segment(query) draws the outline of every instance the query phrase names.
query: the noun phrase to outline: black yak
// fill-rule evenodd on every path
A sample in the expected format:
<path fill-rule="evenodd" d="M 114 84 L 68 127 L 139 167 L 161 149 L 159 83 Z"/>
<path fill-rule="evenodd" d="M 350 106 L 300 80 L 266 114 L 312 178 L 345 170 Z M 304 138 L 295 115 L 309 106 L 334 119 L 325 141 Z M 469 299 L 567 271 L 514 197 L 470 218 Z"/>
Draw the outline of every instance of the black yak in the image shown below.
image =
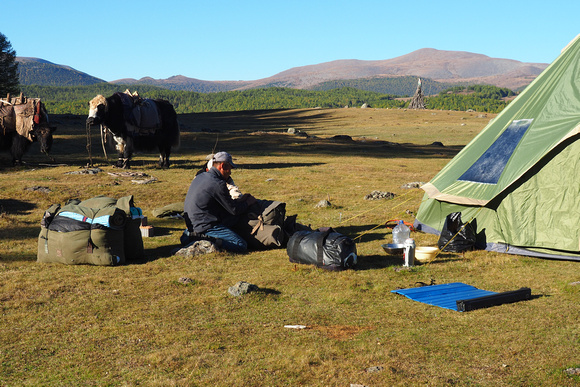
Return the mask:
<path fill-rule="evenodd" d="M 106 98 L 99 94 L 89 102 L 89 114 L 86 121 L 87 125 L 102 125 L 106 131 L 112 135 L 117 145 L 119 156 L 117 163 L 117 167 L 130 168 L 130 160 L 134 150 L 151 150 L 157 147 L 160 153 L 159 166 L 163 168 L 169 167 L 171 150 L 173 146 L 178 146 L 180 133 L 176 113 L 172 105 L 167 101 L 159 99 L 141 99 L 135 94 L 117 92 Z"/>

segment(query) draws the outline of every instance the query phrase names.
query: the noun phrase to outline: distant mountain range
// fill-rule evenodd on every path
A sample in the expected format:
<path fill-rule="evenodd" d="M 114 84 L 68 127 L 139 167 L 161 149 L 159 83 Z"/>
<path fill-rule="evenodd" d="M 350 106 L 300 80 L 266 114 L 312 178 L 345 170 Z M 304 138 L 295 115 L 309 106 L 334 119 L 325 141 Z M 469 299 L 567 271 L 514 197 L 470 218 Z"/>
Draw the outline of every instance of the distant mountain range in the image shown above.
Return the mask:
<path fill-rule="evenodd" d="M 526 63 L 508 59 L 491 58 L 484 55 L 459 51 L 447 51 L 425 48 L 392 59 L 371 61 L 357 60 L 338 60 L 324 63 L 293 68 L 263 79 L 248 81 L 206 81 L 179 75 L 164 79 L 142 78 L 138 80 L 130 78 L 116 80 L 109 82 L 115 84 L 133 85 L 144 84 L 174 90 L 194 91 L 203 93 L 247 89 L 262 87 L 281 87 L 303 89 L 315 89 L 322 84 L 344 80 L 405 77 L 410 76 L 425 78 L 444 83 L 479 84 L 488 84 L 515 90 L 525 87 L 549 65 L 544 63 Z M 64 65 L 58 65 L 39 58 L 18 57 L 21 85 L 43 85 L 56 86 L 89 85 L 105 81 Z"/>
<path fill-rule="evenodd" d="M 55 64 L 51 62 L 38 58 L 22 57 L 17 57 L 20 84 L 25 85 L 58 86 L 69 86 L 88 85 L 105 82 L 107 82 L 103 80 L 92 76 L 68 66 Z"/>

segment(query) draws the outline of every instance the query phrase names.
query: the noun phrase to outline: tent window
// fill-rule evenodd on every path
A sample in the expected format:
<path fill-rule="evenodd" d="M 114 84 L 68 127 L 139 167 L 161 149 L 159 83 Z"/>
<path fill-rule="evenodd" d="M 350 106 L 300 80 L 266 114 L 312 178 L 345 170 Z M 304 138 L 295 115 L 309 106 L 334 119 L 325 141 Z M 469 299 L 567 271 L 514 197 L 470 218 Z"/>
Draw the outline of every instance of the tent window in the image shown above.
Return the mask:
<path fill-rule="evenodd" d="M 533 119 L 523 119 L 521 120 L 514 120 L 500 136 L 484 153 L 458 180 L 475 182 L 479 183 L 496 184 L 498 181 L 506 165 L 524 134 L 532 123 Z"/>

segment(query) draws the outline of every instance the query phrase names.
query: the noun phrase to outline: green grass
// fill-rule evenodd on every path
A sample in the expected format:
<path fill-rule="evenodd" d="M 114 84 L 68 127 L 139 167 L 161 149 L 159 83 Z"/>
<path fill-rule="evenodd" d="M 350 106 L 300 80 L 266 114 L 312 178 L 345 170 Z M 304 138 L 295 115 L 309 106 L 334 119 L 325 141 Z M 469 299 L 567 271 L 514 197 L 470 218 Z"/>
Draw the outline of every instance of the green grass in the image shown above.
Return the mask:
<path fill-rule="evenodd" d="M 380 245 L 390 241 L 390 231 L 381 225 L 393 217 L 412 221 L 422 199 L 422 190 L 400 188 L 404 183 L 428 180 L 487 123 L 488 119 L 461 112 L 341 109 L 189 115 L 180 116 L 183 131 L 181 148 L 174 154 L 174 165 L 168 170 L 155 169 L 156 154 L 136 154 L 133 171 L 145 172 L 158 178 L 157 184 L 133 185 L 130 179 L 107 174 L 120 171 L 107 165 L 97 144 L 92 155 L 104 172 L 97 175 L 67 175 L 86 163 L 84 117 L 56 116 L 58 127 L 53 154 L 61 166 L 43 167 L 47 160 L 34 147 L 26 157 L 30 165 L 11 169 L 7 153 L 0 156 L 0 250 L 0 385 L 221 386 L 295 386 L 401 385 L 578 386 L 580 377 L 565 375 L 566 368 L 580 367 L 580 302 L 578 262 L 547 260 L 479 251 L 462 254 L 442 253 L 433 263 L 403 270 L 402 258 L 386 256 Z M 217 141 L 218 149 L 230 151 L 241 166 L 232 176 L 244 192 L 287 203 L 287 214 L 298 214 L 298 221 L 315 227 L 330 226 L 356 239 L 360 257 L 358 269 L 335 273 L 289 262 L 285 249 L 239 254 L 218 253 L 189 258 L 171 255 L 184 226 L 181 220 L 153 218 L 151 210 L 183 199 L 193 175 Z M 74 197 L 85 199 L 101 194 L 117 197 L 132 194 L 155 228 L 155 238 L 145 238 L 145 262 L 119 267 L 73 266 L 36 263 L 36 242 L 44 209 Z M 391 293 L 393 289 L 410 287 L 433 280 L 437 283 L 462 282 L 487 290 L 499 292 L 531 287 L 532 300 L 461 313 L 422 304 Z M 259 286 L 263 291 L 234 298 L 226 290 L 241 279 Z M 374 190 L 389 191 L 398 195 L 394 200 L 368 201 L 363 197 Z M 412 233 L 418 245 L 435 245 L 438 239 L 430 234 Z M 290 126 L 317 137 L 303 138 L 283 133 Z M 321 199 L 331 200 L 332 208 L 313 208 Z M 50 194 L 26 190 L 34 186 L 50 187 Z M 332 135 L 349 135 L 357 141 L 335 141 Z M 303 331 L 283 328 L 290 323 L 308 326 Z M 186 286 L 178 281 L 182 276 L 195 280 Z M 199 132 L 201 128 L 218 129 L 220 133 Z M 436 140 L 445 143 L 444 148 L 429 145 Z"/>

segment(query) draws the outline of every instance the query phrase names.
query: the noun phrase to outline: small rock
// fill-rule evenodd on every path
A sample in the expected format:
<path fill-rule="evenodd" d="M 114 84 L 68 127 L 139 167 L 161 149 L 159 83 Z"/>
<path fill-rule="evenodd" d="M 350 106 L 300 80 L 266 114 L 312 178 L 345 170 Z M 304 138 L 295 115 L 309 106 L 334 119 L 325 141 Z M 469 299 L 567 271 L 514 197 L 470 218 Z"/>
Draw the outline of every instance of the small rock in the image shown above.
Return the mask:
<path fill-rule="evenodd" d="M 173 255 L 179 255 L 183 256 L 187 258 L 200 255 L 212 253 L 219 251 L 215 244 L 208 240 L 201 240 L 193 242 L 189 245 L 178 250 Z"/>
<path fill-rule="evenodd" d="M 192 279 L 187 277 L 180 277 L 178 281 L 179 283 L 184 284 L 190 284 L 196 282 Z"/>
<path fill-rule="evenodd" d="M 422 182 L 410 182 L 401 186 L 401 188 L 406 189 L 410 189 L 419 188 L 426 183 Z"/>
<path fill-rule="evenodd" d="M 259 290 L 259 287 L 253 284 L 251 284 L 245 281 L 239 281 L 234 285 L 230 287 L 229 286 L 228 292 L 233 296 L 238 296 Z"/>
<path fill-rule="evenodd" d="M 132 183 L 137 184 L 148 184 L 153 183 L 158 181 L 158 179 L 154 177 L 151 177 L 147 179 L 137 180 L 131 180 Z"/>
<path fill-rule="evenodd" d="M 388 199 L 392 199 L 396 196 L 394 193 L 390 192 L 384 192 L 376 190 L 368 194 L 363 198 L 366 200 L 371 200 Z"/>
<path fill-rule="evenodd" d="M 108 172 L 107 174 L 112 176 L 119 177 L 148 177 L 148 175 L 147 174 L 143 172 L 123 171 L 124 172 Z"/>
<path fill-rule="evenodd" d="M 566 374 L 571 375 L 580 375 L 580 367 L 576 368 L 569 368 L 564 371 Z"/>
<path fill-rule="evenodd" d="M 34 187 L 29 187 L 24 190 L 31 191 L 33 191 L 45 193 L 50 193 L 51 191 L 48 187 L 40 186 L 32 186 Z"/>
<path fill-rule="evenodd" d="M 333 205 L 327 200 L 322 200 L 316 204 L 315 207 L 316 208 L 323 208 L 330 207 Z"/>
<path fill-rule="evenodd" d="M 380 366 L 374 366 L 366 369 L 366 372 L 371 373 L 379 372 L 384 370 L 384 367 Z"/>
<path fill-rule="evenodd" d="M 63 174 L 80 174 L 78 175 L 88 174 L 92 175 L 94 174 L 98 174 L 98 173 L 103 171 L 103 170 L 97 167 L 98 168 L 83 168 L 82 170 L 67 172 Z"/>
<path fill-rule="evenodd" d="M 287 133 L 291 134 L 295 134 L 296 133 L 296 129 L 294 128 L 288 128 Z"/>

